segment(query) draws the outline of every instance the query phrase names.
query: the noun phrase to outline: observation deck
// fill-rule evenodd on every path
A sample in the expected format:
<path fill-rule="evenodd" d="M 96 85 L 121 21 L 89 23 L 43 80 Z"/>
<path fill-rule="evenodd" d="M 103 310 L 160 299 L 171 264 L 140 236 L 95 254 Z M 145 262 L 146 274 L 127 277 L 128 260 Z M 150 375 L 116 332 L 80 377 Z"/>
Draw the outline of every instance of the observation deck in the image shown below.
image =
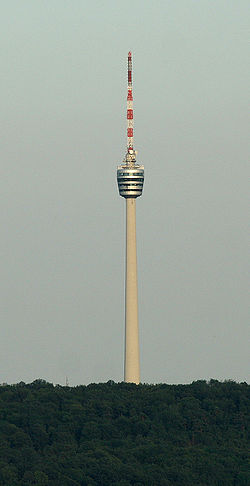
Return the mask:
<path fill-rule="evenodd" d="M 117 167 L 117 179 L 120 196 L 127 198 L 136 198 L 141 196 L 143 188 L 144 178 L 144 166 L 136 164 L 135 162 L 129 164 L 125 162 L 121 165 Z"/>
<path fill-rule="evenodd" d="M 127 198 L 136 198 L 141 196 L 143 188 L 144 178 L 144 166 L 136 164 L 136 153 L 133 148 L 129 148 L 127 153 L 123 162 L 117 169 L 117 179 L 120 196 Z"/>

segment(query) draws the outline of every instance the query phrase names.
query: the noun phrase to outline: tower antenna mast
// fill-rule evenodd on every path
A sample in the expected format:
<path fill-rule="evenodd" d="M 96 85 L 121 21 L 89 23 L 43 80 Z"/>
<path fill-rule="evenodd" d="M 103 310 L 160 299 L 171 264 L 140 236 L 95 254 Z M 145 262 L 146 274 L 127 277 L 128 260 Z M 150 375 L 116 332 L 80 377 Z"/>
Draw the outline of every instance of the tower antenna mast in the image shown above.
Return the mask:
<path fill-rule="evenodd" d="M 126 199 L 126 269 L 125 286 L 126 290 L 125 295 L 125 348 L 124 371 L 124 381 L 139 384 L 140 380 L 139 340 L 138 313 L 137 267 L 136 240 L 136 198 L 142 195 L 144 179 L 144 167 L 136 163 L 136 153 L 134 149 L 133 138 L 133 105 L 132 82 L 132 56 L 131 51 L 128 54 L 128 82 L 127 105 L 127 151 L 124 161 L 117 169 L 117 175 L 118 187 L 120 195 Z"/>
<path fill-rule="evenodd" d="M 127 150 L 133 150 L 133 128 L 134 130 L 133 121 L 133 104 L 132 83 L 132 55 L 131 50 L 128 54 L 128 84 L 127 105 Z"/>

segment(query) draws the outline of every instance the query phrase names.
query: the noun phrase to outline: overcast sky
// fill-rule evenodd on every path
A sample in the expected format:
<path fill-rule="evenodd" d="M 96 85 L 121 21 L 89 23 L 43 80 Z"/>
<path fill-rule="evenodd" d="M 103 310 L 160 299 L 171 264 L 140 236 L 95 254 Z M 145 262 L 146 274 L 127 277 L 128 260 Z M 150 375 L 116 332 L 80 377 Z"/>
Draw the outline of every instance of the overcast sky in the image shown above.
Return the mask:
<path fill-rule="evenodd" d="M 37 378 L 65 385 L 66 375 L 70 385 L 123 379 L 124 309 L 125 201 L 117 194 L 116 167 L 122 161 L 126 148 L 126 128 L 127 52 L 132 49 L 134 74 L 135 147 L 138 152 L 138 162 L 145 165 L 145 184 L 143 196 L 137 200 L 137 222 L 141 367 L 141 382 L 187 383 L 199 379 L 210 379 L 248 381 L 247 338 L 247 161 L 249 157 L 248 129 L 249 59 L 248 47 L 249 2 L 242 0 L 87 0 L 0 0 L 1 71 L 1 140 L 0 144 L 1 260 L 0 383 L 30 382 Z"/>

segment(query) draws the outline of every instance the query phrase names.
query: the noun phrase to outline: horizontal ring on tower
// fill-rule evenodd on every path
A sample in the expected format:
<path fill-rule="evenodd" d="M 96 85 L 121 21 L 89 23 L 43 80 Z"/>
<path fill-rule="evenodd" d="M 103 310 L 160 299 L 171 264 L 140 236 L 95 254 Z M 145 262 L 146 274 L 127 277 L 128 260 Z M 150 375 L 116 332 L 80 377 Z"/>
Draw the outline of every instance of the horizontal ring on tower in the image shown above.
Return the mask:
<path fill-rule="evenodd" d="M 119 192 L 122 197 L 129 198 L 135 198 L 140 197 L 142 193 L 144 180 L 144 166 L 142 166 L 135 164 L 129 166 L 124 164 L 125 165 L 118 166 L 117 171 L 117 179 Z"/>

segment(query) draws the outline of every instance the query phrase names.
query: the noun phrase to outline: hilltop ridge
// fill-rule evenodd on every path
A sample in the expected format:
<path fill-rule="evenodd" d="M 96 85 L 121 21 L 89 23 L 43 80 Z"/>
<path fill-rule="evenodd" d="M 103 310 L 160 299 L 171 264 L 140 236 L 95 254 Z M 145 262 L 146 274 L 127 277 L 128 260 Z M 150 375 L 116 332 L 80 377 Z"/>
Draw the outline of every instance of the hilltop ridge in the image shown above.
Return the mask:
<path fill-rule="evenodd" d="M 77 486 L 113 486 L 248 486 L 250 478 L 247 460 L 249 422 L 249 385 L 245 383 L 210 381 L 196 381 L 189 385 L 137 385 L 110 381 L 106 383 L 72 387 L 53 385 L 43 380 L 36 380 L 31 384 L 0 385 L 0 486 Z"/>

